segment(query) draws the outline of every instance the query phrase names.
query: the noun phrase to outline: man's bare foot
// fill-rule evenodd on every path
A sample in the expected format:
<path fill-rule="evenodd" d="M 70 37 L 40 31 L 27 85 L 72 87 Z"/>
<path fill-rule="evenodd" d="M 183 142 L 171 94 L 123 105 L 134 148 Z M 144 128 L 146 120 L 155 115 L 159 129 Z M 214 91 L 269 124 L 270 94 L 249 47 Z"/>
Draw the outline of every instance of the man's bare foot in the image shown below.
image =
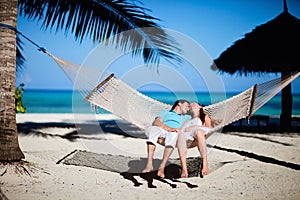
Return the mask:
<path fill-rule="evenodd" d="M 187 178 L 188 176 L 188 172 L 186 168 L 184 168 L 182 169 L 181 178 Z"/>
<path fill-rule="evenodd" d="M 142 169 L 142 173 L 147 173 L 152 171 L 153 170 L 153 166 L 146 166 L 146 167 L 143 171 Z"/>
<path fill-rule="evenodd" d="M 208 165 L 207 161 L 203 161 L 202 174 L 203 175 L 207 175 L 209 172 Z"/>
<path fill-rule="evenodd" d="M 157 176 L 161 178 L 164 178 L 165 176 L 164 172 L 164 168 L 159 168 L 158 173 L 157 171 Z"/>

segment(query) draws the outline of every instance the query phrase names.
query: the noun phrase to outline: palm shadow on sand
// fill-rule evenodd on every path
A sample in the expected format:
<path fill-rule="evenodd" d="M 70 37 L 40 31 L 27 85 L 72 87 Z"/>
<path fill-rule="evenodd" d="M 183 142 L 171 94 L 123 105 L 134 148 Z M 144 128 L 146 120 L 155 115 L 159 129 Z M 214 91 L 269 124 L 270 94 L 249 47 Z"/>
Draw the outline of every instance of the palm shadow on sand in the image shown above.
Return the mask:
<path fill-rule="evenodd" d="M 109 133 L 119 135 L 126 137 L 140 138 L 145 139 L 146 137 L 144 131 L 133 125 L 125 122 L 121 120 L 102 120 L 97 122 L 93 121 L 87 121 L 83 124 L 75 124 L 68 122 L 26 122 L 17 124 L 18 133 L 26 135 L 33 135 L 46 138 L 49 137 L 58 137 L 64 139 L 66 139 L 71 142 L 75 142 L 77 139 L 98 140 L 103 140 L 103 138 L 96 137 L 92 137 L 92 135 L 97 136 Z M 44 130 L 48 128 L 60 128 L 68 130 L 66 134 L 53 134 Z"/>

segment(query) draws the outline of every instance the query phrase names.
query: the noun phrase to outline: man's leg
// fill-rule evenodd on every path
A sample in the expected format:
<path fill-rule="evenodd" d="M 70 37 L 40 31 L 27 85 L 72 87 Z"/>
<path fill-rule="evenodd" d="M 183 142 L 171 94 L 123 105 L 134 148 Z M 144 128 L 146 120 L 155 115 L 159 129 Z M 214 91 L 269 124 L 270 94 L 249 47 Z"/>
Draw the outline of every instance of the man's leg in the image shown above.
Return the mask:
<path fill-rule="evenodd" d="M 202 158 L 203 164 L 202 173 L 203 175 L 207 175 L 209 171 L 208 167 L 207 152 L 206 143 L 206 139 L 205 132 L 202 130 L 197 130 L 195 133 L 195 138 L 197 141 L 197 146 L 199 151 Z"/>
<path fill-rule="evenodd" d="M 158 171 L 157 175 L 162 178 L 164 178 L 165 174 L 164 176 L 164 169 L 168 160 L 174 149 L 172 146 L 166 146 L 164 150 L 163 158 L 159 168 Z"/>
<path fill-rule="evenodd" d="M 153 126 L 149 126 L 151 127 L 147 128 L 145 133 L 148 138 L 147 143 L 147 154 L 148 154 L 146 167 L 141 171 L 144 173 L 145 173 L 149 172 L 153 170 L 153 160 L 154 154 L 156 147 L 155 143 L 156 143 L 159 137 L 164 137 L 164 131 L 161 127 Z"/>
<path fill-rule="evenodd" d="M 177 141 L 178 137 L 178 133 L 174 132 L 166 132 L 165 135 L 165 147 L 162 161 L 159 168 L 157 175 L 162 178 L 164 178 L 164 169 L 167 163 L 167 162 L 173 151 L 176 146 Z"/>
<path fill-rule="evenodd" d="M 186 138 L 184 134 L 180 133 L 178 136 L 177 143 L 178 153 L 179 155 L 182 168 L 182 170 L 181 177 L 183 178 L 187 178 L 188 176 L 187 166 L 186 162 L 187 152 L 187 147 Z"/>
<path fill-rule="evenodd" d="M 145 168 L 142 172 L 145 173 L 149 172 L 153 170 L 153 160 L 154 154 L 156 147 L 157 146 L 150 142 L 147 142 L 147 154 L 148 154 L 146 167 Z"/>

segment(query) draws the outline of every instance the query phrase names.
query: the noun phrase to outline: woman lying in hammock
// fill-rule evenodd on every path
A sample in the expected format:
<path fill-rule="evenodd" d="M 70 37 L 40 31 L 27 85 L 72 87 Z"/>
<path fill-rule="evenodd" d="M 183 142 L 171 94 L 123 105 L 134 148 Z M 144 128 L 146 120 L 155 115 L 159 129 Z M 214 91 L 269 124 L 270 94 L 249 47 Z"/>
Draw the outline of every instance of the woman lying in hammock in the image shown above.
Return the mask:
<path fill-rule="evenodd" d="M 182 166 L 182 170 L 181 177 L 184 178 L 188 177 L 187 165 L 186 164 L 187 151 L 187 147 L 193 146 L 197 146 L 199 152 L 201 156 L 203 163 L 201 174 L 203 175 L 207 175 L 209 171 L 208 166 L 207 156 L 206 143 L 206 134 L 210 127 L 211 129 L 211 120 L 210 116 L 205 114 L 203 111 L 203 107 L 196 102 L 192 102 L 190 105 L 190 109 L 189 113 L 192 115 L 192 119 L 186 122 L 180 129 L 177 141 L 177 146 L 181 164 Z"/>

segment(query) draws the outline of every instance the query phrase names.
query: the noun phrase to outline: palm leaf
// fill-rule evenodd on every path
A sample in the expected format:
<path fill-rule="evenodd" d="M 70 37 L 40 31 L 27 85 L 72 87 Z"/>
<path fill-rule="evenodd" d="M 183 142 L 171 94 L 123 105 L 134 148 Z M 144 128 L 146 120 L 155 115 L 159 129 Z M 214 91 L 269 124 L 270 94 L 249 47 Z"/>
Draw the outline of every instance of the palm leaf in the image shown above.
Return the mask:
<path fill-rule="evenodd" d="M 16 51 L 16 69 L 17 75 L 21 74 L 23 70 L 23 68 L 25 61 L 25 57 L 24 57 L 22 52 L 23 50 L 23 43 L 20 38 L 18 34 L 17 33 L 17 37 L 16 44 L 17 44 Z"/>
<path fill-rule="evenodd" d="M 158 19 L 147 14 L 149 10 L 138 5 L 133 2 L 129 2 L 126 0 L 64 0 L 19 0 L 19 6 L 20 14 L 30 19 L 36 19 L 43 22 L 41 27 L 45 29 L 52 28 L 64 30 L 67 35 L 71 31 L 80 42 L 86 37 L 90 38 L 95 42 L 102 42 L 114 35 L 119 34 L 113 42 L 123 49 L 132 49 L 132 55 L 142 54 L 145 63 L 159 63 L 160 58 L 163 57 L 168 61 L 172 63 L 172 61 L 181 62 L 180 54 L 180 50 L 175 40 L 170 36 L 156 23 Z M 133 29 L 135 31 L 126 32 Z"/>

